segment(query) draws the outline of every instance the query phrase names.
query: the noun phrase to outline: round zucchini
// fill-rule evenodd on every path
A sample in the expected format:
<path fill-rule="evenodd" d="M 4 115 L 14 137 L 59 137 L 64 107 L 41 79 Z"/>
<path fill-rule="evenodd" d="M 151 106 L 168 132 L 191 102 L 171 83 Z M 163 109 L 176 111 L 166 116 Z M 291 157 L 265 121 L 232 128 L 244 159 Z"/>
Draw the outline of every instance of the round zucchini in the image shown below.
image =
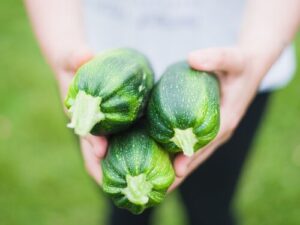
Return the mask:
<path fill-rule="evenodd" d="M 154 78 L 153 71 L 149 62 L 143 54 L 131 49 L 115 49 L 104 52 L 79 68 L 71 84 L 65 101 L 65 105 L 69 110 L 71 121 L 67 126 L 73 128 L 76 134 L 84 136 L 90 133 L 97 135 L 111 134 L 117 132 L 126 128 L 130 125 L 140 116 L 145 105 L 148 94 L 153 86 Z"/>
<path fill-rule="evenodd" d="M 138 214 L 142 213 L 144 209 L 157 205 L 163 200 L 170 185 L 173 183 L 175 175 L 168 153 L 162 150 L 160 146 L 149 136 L 143 128 L 139 127 L 135 127 L 131 130 L 117 135 L 113 135 L 109 142 L 110 144 L 106 158 L 102 161 L 103 181 L 103 191 L 111 197 L 116 206 L 127 209 L 133 213 Z"/>
<path fill-rule="evenodd" d="M 220 126 L 219 93 L 219 86 L 217 78 L 212 74 L 191 69 L 186 62 L 179 62 L 168 67 L 155 87 L 151 94 L 148 105 L 147 114 L 150 135 L 167 150 L 173 153 L 183 151 L 184 155 L 191 156 L 196 151 L 210 142 L 216 136 Z"/>

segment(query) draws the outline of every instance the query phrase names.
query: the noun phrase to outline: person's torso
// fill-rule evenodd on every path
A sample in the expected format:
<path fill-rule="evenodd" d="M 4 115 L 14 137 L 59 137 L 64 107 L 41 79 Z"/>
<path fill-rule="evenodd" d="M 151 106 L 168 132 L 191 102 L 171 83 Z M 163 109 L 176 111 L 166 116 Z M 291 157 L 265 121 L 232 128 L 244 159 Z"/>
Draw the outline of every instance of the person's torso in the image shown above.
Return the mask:
<path fill-rule="evenodd" d="M 134 48 L 142 52 L 149 57 L 156 73 L 156 79 L 160 76 L 167 66 L 180 60 L 184 60 L 189 52 L 196 49 L 220 46 L 231 46 L 236 43 L 244 8 L 245 0 L 229 0 L 225 1 L 215 0 L 112 0 L 85 0 L 85 14 L 88 37 L 91 45 L 96 51 L 101 51 L 112 48 L 125 47 L 129 47 Z M 285 52 L 270 72 L 262 84 L 262 89 L 269 89 L 284 85 L 290 78 L 294 69 L 293 60 L 293 52 L 291 48 L 285 51 Z"/>

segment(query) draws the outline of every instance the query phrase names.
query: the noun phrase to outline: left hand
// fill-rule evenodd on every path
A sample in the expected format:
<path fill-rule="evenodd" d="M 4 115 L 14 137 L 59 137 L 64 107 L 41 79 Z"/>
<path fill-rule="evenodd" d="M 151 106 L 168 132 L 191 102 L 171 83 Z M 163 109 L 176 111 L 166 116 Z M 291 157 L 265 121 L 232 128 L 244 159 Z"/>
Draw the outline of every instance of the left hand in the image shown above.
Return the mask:
<path fill-rule="evenodd" d="M 54 64 L 53 66 L 58 82 L 61 94 L 62 101 L 67 94 L 68 89 L 71 82 L 75 74 L 79 67 L 93 58 L 94 56 L 93 52 L 87 47 L 84 45 L 80 45 L 75 48 L 75 51 L 62 56 L 57 60 L 57 64 Z M 102 179 L 102 172 L 100 162 L 104 157 L 106 153 L 107 145 L 107 141 L 106 137 L 102 136 L 94 136 L 90 134 L 85 137 L 79 137 L 81 150 L 85 167 L 88 173 L 97 183 L 101 185 Z"/>
<path fill-rule="evenodd" d="M 198 151 L 191 157 L 184 156 L 183 154 L 179 154 L 175 157 L 174 166 L 176 174 L 176 178 L 169 190 L 170 192 L 174 189 L 194 170 L 202 163 L 221 145 L 228 141 L 239 123 L 257 92 L 260 83 L 264 75 L 267 71 L 260 62 L 257 63 L 256 57 L 252 56 L 236 46 L 232 48 L 213 48 L 195 51 L 189 54 L 188 61 L 189 65 L 196 70 L 207 71 L 213 71 L 218 77 L 220 82 L 221 98 L 220 106 L 221 120 L 220 130 L 217 136 L 212 142 L 202 149 Z"/>

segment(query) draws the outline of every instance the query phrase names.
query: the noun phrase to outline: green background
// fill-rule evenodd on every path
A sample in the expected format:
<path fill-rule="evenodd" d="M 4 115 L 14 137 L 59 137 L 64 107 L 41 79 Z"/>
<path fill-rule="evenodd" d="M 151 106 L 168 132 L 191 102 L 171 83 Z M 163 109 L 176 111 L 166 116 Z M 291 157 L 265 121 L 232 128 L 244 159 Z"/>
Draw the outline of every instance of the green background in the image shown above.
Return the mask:
<path fill-rule="evenodd" d="M 63 114 L 54 78 L 49 68 L 44 62 L 32 33 L 21 2 L 14 0 L 1 0 L 0 7 L 0 225 L 36 225 L 70 224 L 75 225 L 87 224 L 91 225 L 104 224 L 109 210 L 107 201 L 99 189 L 86 174 L 83 165 L 77 140 L 70 130 L 66 128 L 67 119 Z M 237 213 L 243 225 L 300 225 L 300 99 L 299 86 L 300 78 L 298 69 L 296 77 L 287 88 L 274 93 L 271 103 L 260 130 L 252 152 L 245 166 L 234 204 Z M 186 218 L 178 195 L 174 192 L 160 207 L 153 220 L 154 224 L 174 225 L 185 224 Z M 299 63 L 300 57 L 300 37 L 296 41 Z"/>

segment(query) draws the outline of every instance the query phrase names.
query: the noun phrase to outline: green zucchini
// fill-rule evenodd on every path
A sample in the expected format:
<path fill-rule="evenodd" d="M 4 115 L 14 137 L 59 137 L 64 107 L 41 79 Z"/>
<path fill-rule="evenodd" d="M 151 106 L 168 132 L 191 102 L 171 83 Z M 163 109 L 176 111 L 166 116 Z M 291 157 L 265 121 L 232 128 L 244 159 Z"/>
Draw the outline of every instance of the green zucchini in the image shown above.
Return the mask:
<path fill-rule="evenodd" d="M 147 134 L 144 128 L 138 127 L 134 127 L 133 129 L 116 135 L 113 135 L 109 141 L 109 149 L 106 157 L 102 162 L 103 180 L 102 185 L 104 192 L 111 197 L 116 206 L 127 209 L 133 213 L 138 214 L 142 213 L 144 209 L 157 205 L 163 200 L 170 185 L 173 183 L 175 175 L 168 153 L 162 150 L 160 146 Z"/>
<path fill-rule="evenodd" d="M 184 155 L 191 156 L 196 151 L 207 144 L 214 139 L 218 132 L 220 124 L 219 87 L 217 78 L 212 74 L 205 72 L 192 70 L 186 62 L 179 62 L 168 67 L 155 87 L 150 96 L 147 112 L 148 124 L 150 134 L 157 142 L 161 143 L 164 148 L 170 152 L 178 152 L 183 151 Z"/>
<path fill-rule="evenodd" d="M 71 120 L 68 127 L 73 128 L 76 134 L 84 136 L 90 133 L 97 135 L 110 134 L 123 130 L 133 123 L 141 114 L 146 102 L 147 97 L 153 85 L 154 79 L 153 71 L 147 58 L 137 51 L 130 49 L 115 49 L 104 52 L 79 68 L 71 84 L 65 101 L 65 105 L 68 109 L 70 114 Z"/>

